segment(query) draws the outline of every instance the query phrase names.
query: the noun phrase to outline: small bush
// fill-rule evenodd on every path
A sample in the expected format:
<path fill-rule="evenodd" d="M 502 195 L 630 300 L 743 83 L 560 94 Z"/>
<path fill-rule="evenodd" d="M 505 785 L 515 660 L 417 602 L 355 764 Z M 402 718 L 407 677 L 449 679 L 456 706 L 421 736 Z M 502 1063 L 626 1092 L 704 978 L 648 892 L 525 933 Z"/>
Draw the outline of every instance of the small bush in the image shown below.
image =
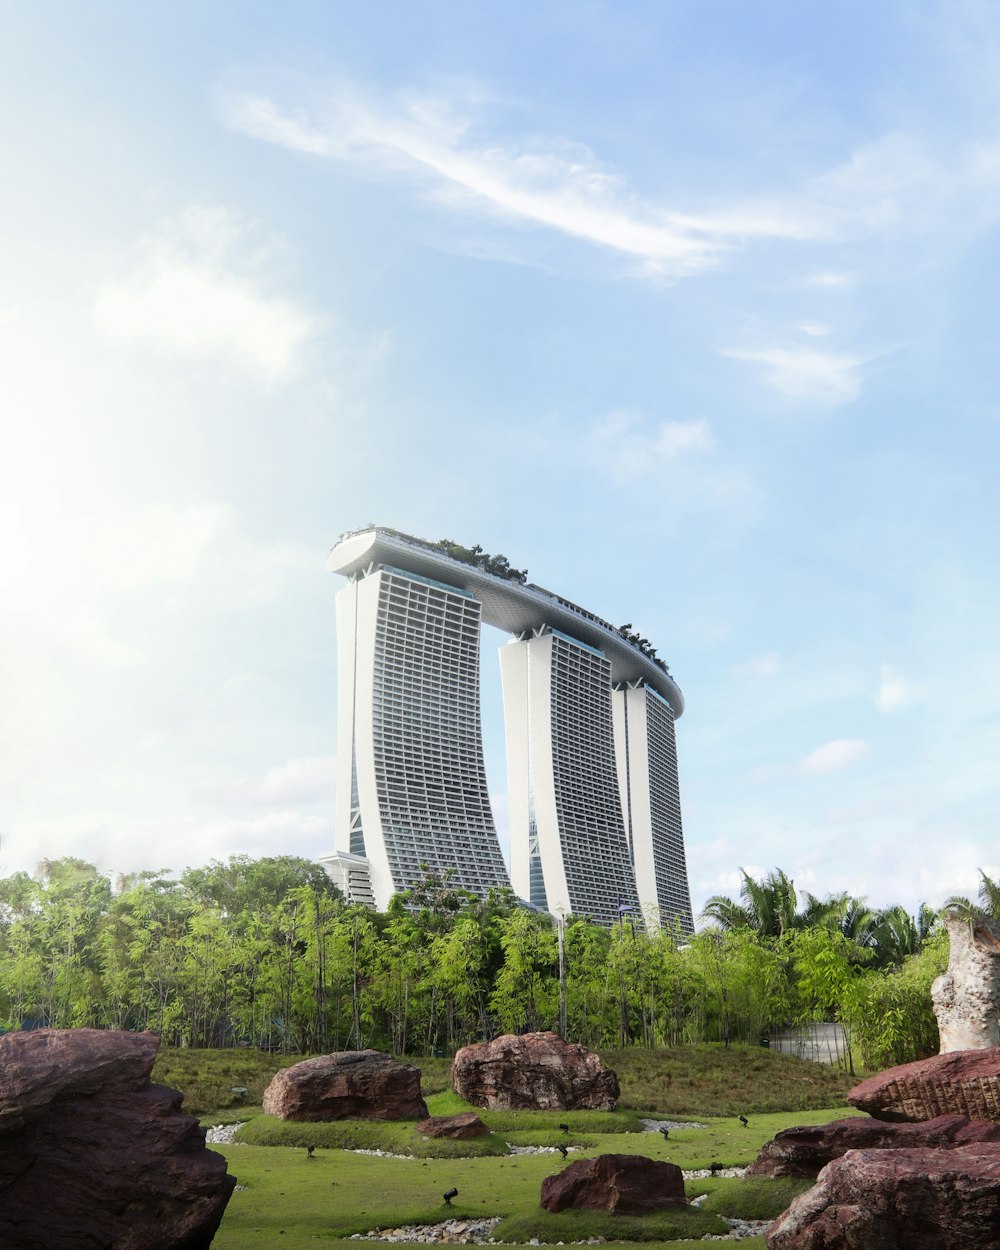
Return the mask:
<path fill-rule="evenodd" d="M 275 1117 L 258 1115 L 243 1125 L 235 1138 L 240 1144 L 305 1148 L 310 1145 L 325 1149 L 356 1150 L 380 1150 L 388 1154 L 408 1155 L 420 1158 L 470 1158 L 507 1154 L 506 1144 L 502 1138 L 491 1134 L 465 1140 L 423 1138 L 412 1123 L 396 1121 L 348 1120 L 317 1122 L 286 1121 Z"/>
<path fill-rule="evenodd" d="M 498 1241 L 529 1243 L 533 1238 L 544 1243 L 585 1241 L 592 1238 L 600 1238 L 610 1242 L 661 1242 L 676 1239 L 696 1239 L 708 1234 L 725 1234 L 730 1229 L 718 1215 L 688 1206 L 682 1206 L 643 1216 L 576 1210 L 568 1210 L 553 1214 L 540 1209 L 537 1213 L 512 1215 L 502 1221 L 493 1234 Z"/>
<path fill-rule="evenodd" d="M 702 1209 L 732 1218 L 750 1220 L 773 1220 L 787 1209 L 795 1197 L 812 1187 L 813 1181 L 803 1178 L 755 1178 L 744 1179 L 721 1179 L 713 1183 L 708 1196 L 702 1205 Z"/>

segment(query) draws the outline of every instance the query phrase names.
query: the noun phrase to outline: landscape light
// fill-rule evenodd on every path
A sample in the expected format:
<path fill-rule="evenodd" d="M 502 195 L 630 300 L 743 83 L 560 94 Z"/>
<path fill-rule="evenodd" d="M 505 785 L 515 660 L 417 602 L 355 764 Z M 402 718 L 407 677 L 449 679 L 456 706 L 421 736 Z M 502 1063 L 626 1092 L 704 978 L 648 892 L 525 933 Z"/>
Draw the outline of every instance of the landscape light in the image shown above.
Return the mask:
<path fill-rule="evenodd" d="M 451 1200 L 459 1194 L 457 1188 L 452 1188 L 443 1194 L 443 1198 L 446 1205 L 451 1206 Z"/>
<path fill-rule="evenodd" d="M 748 1118 L 744 1115 L 740 1115 L 738 1118 L 743 1127 L 748 1127 Z"/>
<path fill-rule="evenodd" d="M 556 1148 L 558 1149 L 564 1160 L 568 1155 L 568 1149 L 566 1145 L 562 1143 L 559 1143 Z"/>
<path fill-rule="evenodd" d="M 669 1130 L 665 1127 L 661 1127 L 659 1131 L 665 1141 L 669 1139 Z"/>
<path fill-rule="evenodd" d="M 565 1123 L 560 1123 L 558 1126 L 564 1134 L 568 1134 L 570 1131 L 570 1126 Z"/>

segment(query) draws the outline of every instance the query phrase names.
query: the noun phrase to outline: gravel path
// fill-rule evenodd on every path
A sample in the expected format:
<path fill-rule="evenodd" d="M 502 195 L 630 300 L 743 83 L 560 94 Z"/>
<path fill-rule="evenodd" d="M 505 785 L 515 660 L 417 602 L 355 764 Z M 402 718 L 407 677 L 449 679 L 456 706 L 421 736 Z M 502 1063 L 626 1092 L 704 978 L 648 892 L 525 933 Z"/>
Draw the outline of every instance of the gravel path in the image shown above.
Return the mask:
<path fill-rule="evenodd" d="M 242 1144 L 235 1142 L 235 1135 L 242 1126 L 244 1122 L 213 1126 L 206 1131 L 206 1144 Z"/>

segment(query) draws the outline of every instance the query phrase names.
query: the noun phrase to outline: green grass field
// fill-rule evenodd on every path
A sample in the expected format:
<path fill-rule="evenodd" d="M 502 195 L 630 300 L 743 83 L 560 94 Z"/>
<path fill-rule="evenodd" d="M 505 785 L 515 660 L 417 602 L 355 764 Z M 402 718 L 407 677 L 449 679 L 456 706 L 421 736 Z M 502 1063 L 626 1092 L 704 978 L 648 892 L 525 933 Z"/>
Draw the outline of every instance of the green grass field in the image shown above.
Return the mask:
<path fill-rule="evenodd" d="M 638 1153 L 688 1169 L 745 1165 L 779 1129 L 851 1115 L 842 1100 L 853 1079 L 758 1049 L 695 1047 L 661 1052 L 608 1052 L 602 1057 L 620 1073 L 623 1106 L 616 1112 L 480 1112 L 491 1134 L 464 1142 L 421 1139 L 411 1123 L 360 1120 L 300 1125 L 263 1116 L 258 1099 L 274 1071 L 296 1060 L 244 1052 L 164 1052 L 154 1078 L 186 1090 L 186 1104 L 215 1107 L 202 1122 L 246 1121 L 236 1145 L 219 1147 L 242 1188 L 234 1194 L 213 1245 L 218 1250 L 297 1250 L 333 1244 L 372 1229 L 489 1216 L 503 1218 L 493 1237 L 511 1243 L 565 1244 L 595 1238 L 644 1249 L 691 1246 L 693 1239 L 728 1230 L 720 1216 L 769 1220 L 781 1212 L 804 1182 L 704 1178 L 687 1182 L 688 1199 L 707 1194 L 704 1204 L 640 1218 L 574 1211 L 549 1215 L 538 1204 L 542 1179 L 566 1166 L 558 1154 L 509 1155 L 506 1144 L 570 1146 L 570 1160 L 603 1153 Z M 447 1063 L 437 1059 L 422 1085 L 432 1115 L 469 1109 L 447 1086 Z M 665 1119 L 697 1118 L 704 1127 L 673 1128 L 668 1139 L 642 1130 L 639 1112 Z M 763 1237 L 742 1240 L 743 1250 L 764 1250 Z M 381 1150 L 400 1158 L 351 1153 L 358 1150 Z M 450 1209 L 443 1202 L 444 1191 L 459 1189 Z"/>

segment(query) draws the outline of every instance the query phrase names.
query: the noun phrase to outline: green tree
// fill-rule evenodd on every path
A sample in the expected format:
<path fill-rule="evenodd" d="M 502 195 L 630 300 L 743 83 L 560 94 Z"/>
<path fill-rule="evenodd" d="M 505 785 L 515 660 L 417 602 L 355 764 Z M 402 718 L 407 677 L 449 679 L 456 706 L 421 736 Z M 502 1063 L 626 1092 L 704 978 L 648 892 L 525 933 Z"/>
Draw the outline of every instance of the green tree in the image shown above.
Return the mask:
<path fill-rule="evenodd" d="M 557 949 L 556 938 L 550 918 L 538 916 L 523 908 L 517 908 L 501 922 L 499 937 L 505 960 L 496 977 L 490 1000 L 490 1008 L 497 1018 L 503 1031 L 510 1032 L 551 1027 L 558 1013 Z"/>

